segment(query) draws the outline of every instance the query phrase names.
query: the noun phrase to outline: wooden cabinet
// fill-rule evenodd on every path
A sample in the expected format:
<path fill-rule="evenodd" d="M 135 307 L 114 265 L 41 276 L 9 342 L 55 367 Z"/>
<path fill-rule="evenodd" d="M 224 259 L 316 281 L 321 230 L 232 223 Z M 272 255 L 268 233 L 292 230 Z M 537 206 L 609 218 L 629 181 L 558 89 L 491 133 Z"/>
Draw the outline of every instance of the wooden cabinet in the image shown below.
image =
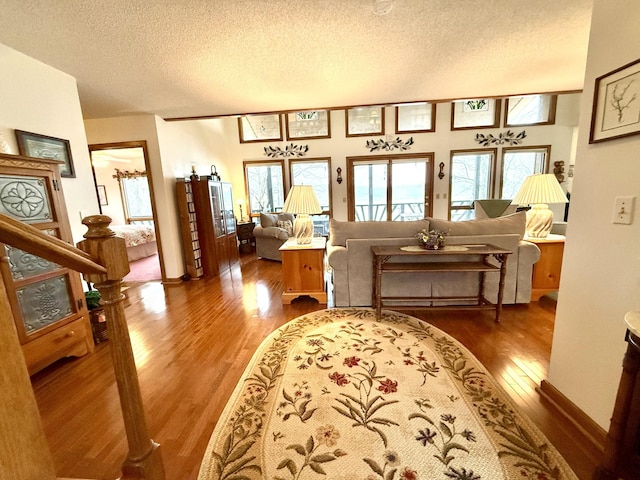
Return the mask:
<path fill-rule="evenodd" d="M 81 356 L 93 351 L 94 345 L 80 277 L 78 273 L 8 245 L 0 243 L 1 262 L 0 267 L 1 276 L 8 295 L 15 323 L 30 375 L 61 358 L 68 356 Z M 6 154 L 0 154 L 0 212 L 31 225 L 48 234 L 72 244 L 72 238 L 62 191 L 58 166 L 60 162 Z"/>
<path fill-rule="evenodd" d="M 191 181 L 193 192 L 200 243 L 202 254 L 202 263 L 204 275 L 210 276 L 219 274 L 230 269 L 231 264 L 238 259 L 238 254 L 235 218 L 233 212 L 233 197 L 230 183 L 219 182 L 204 178 Z"/>
<path fill-rule="evenodd" d="M 537 301 L 545 294 L 559 289 L 565 236 L 551 234 L 544 238 L 535 238 L 525 237 L 526 241 L 534 243 L 538 246 L 541 252 L 540 259 L 533 265 L 533 272 L 531 296 L 531 301 Z"/>
<path fill-rule="evenodd" d="M 325 288 L 324 269 L 324 256 L 326 240 L 324 237 L 314 237 L 311 244 L 303 245 L 298 245 L 296 239 L 291 239 L 284 243 L 279 249 L 281 253 L 284 289 L 281 300 L 285 304 L 289 304 L 296 298 L 300 296 L 310 296 L 322 304 L 327 304 L 327 296 Z"/>
<path fill-rule="evenodd" d="M 187 275 L 191 278 L 199 278 L 203 276 L 202 256 L 199 235 L 197 225 L 197 217 L 191 182 L 189 179 L 179 178 L 176 181 L 176 193 L 180 222 L 181 234 L 186 271 Z"/>

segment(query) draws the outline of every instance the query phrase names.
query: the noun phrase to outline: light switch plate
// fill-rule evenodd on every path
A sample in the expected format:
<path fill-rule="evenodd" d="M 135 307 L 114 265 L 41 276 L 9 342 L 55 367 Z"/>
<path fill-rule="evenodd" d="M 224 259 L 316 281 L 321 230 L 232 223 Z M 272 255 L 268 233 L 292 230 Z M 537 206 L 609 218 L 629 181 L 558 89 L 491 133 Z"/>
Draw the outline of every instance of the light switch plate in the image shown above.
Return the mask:
<path fill-rule="evenodd" d="M 631 224 L 633 220 L 635 197 L 632 196 L 628 197 L 616 197 L 615 202 L 613 222 L 615 224 Z"/>

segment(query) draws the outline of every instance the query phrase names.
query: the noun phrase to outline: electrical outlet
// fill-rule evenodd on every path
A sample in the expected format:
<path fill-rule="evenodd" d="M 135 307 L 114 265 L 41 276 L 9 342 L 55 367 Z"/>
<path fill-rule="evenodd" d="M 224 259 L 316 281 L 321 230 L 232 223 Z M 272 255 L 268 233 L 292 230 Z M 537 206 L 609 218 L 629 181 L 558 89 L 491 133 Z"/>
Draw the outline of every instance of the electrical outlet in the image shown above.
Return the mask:
<path fill-rule="evenodd" d="M 631 196 L 632 197 L 616 197 L 615 201 L 613 223 L 616 224 L 631 224 L 633 219 L 634 207 L 634 203 L 635 197 Z"/>

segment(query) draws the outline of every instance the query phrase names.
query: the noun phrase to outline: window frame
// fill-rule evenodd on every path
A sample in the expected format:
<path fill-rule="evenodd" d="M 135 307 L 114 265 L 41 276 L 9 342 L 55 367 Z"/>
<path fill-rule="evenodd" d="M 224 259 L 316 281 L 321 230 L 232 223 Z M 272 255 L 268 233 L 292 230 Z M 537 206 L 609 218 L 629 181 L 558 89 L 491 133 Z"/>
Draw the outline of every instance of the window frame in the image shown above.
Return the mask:
<path fill-rule="evenodd" d="M 537 94 L 533 95 L 522 95 L 507 97 L 505 98 L 504 121 L 504 127 L 523 127 L 527 126 L 550 125 L 554 125 L 556 119 L 557 99 L 557 95 L 549 94 Z M 509 123 L 509 101 L 510 99 L 526 97 L 531 97 L 533 96 L 550 97 L 549 110 L 547 120 L 538 122 L 517 124 L 513 123 Z"/>
<path fill-rule="evenodd" d="M 321 163 L 325 162 L 327 165 L 328 177 L 327 182 L 329 202 L 328 210 L 324 210 L 320 215 L 328 215 L 331 219 L 332 211 L 332 182 L 331 161 L 331 157 L 317 157 L 315 158 L 290 158 L 288 163 L 289 171 L 289 191 L 294 185 L 298 185 L 294 182 L 293 169 L 293 165 L 297 164 L 312 163 Z"/>
<path fill-rule="evenodd" d="M 510 152 L 519 151 L 528 151 L 545 150 L 545 156 L 541 172 L 535 172 L 538 173 L 548 173 L 551 162 L 551 145 L 537 145 L 533 146 L 502 147 L 501 151 L 500 160 L 499 187 L 495 199 L 503 199 L 504 174 L 504 170 L 505 155 Z"/>
<path fill-rule="evenodd" d="M 259 217 L 260 213 L 274 213 L 272 212 L 254 212 L 251 204 L 250 185 L 248 174 L 248 168 L 253 167 L 279 166 L 281 170 L 283 198 L 283 204 L 287 193 L 285 182 L 285 175 L 284 160 L 280 159 L 271 159 L 269 160 L 251 160 L 243 161 L 243 170 L 245 185 L 245 197 L 247 201 L 247 211 L 250 219 Z"/>
<path fill-rule="evenodd" d="M 357 156 L 347 157 L 347 211 L 348 221 L 356 221 L 354 181 L 353 182 L 354 168 L 356 164 L 369 162 L 378 164 L 385 163 L 389 166 L 392 166 L 394 160 L 401 162 L 421 159 L 426 160 L 425 177 L 424 218 L 433 216 L 433 202 L 430 200 L 433 198 L 434 170 L 435 152 L 424 152 L 420 153 L 370 156 Z M 387 189 L 386 193 L 387 211 L 386 219 L 390 222 L 393 211 L 392 204 L 393 191 L 392 186 L 393 179 L 392 172 L 392 168 L 388 168 L 387 175 Z"/>
<path fill-rule="evenodd" d="M 412 133 L 427 133 L 436 131 L 436 103 L 428 102 L 416 102 L 408 104 L 398 105 L 395 108 L 395 134 Z M 427 108 L 431 107 L 430 127 L 424 128 L 420 128 L 405 130 L 399 130 L 400 118 L 400 112 L 403 107 L 408 107 L 425 104 Z"/>
<path fill-rule="evenodd" d="M 457 210 L 474 210 L 473 203 L 470 207 L 464 206 L 457 208 L 453 208 L 452 203 L 452 190 L 453 178 L 452 171 L 454 156 L 457 154 L 463 154 L 467 155 L 476 153 L 479 154 L 491 154 L 490 169 L 488 182 L 489 190 L 489 198 L 495 198 L 497 172 L 496 170 L 498 162 L 498 148 L 477 148 L 475 149 L 458 149 L 450 151 L 449 174 L 448 209 L 448 219 L 452 219 L 452 211 Z"/>

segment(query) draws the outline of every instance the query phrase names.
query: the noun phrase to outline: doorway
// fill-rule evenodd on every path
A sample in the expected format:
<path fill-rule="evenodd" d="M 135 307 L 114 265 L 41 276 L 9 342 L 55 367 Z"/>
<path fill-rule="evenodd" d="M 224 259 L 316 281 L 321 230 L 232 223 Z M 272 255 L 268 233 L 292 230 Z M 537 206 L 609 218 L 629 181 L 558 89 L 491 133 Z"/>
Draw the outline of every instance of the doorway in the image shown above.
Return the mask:
<path fill-rule="evenodd" d="M 131 272 L 123 279 L 128 282 L 142 282 L 165 279 L 164 266 L 161 252 L 159 232 L 154 201 L 152 181 L 146 141 L 132 141 L 115 143 L 89 145 L 90 157 L 100 212 L 112 218 L 111 227 L 118 236 L 124 236 Z"/>

